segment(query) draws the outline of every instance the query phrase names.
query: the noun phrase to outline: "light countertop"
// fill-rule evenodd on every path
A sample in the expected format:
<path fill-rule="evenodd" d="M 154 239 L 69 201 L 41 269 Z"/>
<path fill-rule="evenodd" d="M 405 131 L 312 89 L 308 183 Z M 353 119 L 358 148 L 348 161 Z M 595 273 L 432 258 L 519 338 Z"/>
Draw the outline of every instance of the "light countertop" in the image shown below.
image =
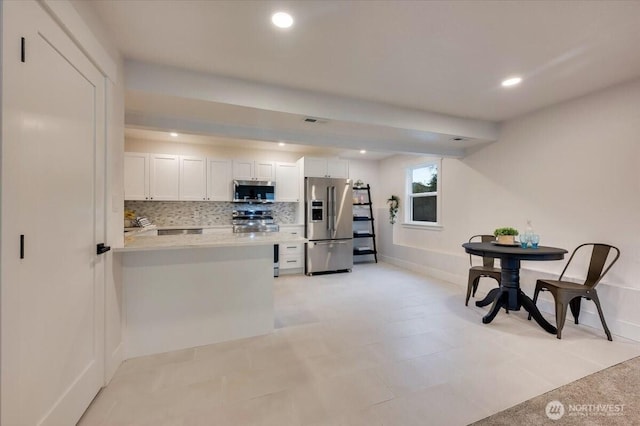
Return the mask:
<path fill-rule="evenodd" d="M 125 246 L 122 248 L 115 248 L 114 251 L 121 252 L 177 249 L 208 248 L 217 247 L 252 246 L 294 243 L 303 243 L 308 241 L 305 238 L 285 232 L 271 232 L 268 233 L 191 234 L 160 236 L 137 236 L 125 239 Z"/>

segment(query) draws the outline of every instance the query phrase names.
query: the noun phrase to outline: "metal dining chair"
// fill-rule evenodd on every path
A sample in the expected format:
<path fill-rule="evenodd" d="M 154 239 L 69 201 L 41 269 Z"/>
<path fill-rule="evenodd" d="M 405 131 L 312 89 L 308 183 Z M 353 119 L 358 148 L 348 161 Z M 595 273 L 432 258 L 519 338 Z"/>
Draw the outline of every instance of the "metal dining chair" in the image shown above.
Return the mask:
<path fill-rule="evenodd" d="M 501 281 L 501 268 L 494 268 L 494 258 L 488 257 L 482 257 L 483 261 L 483 266 L 473 266 L 473 255 L 470 255 L 470 266 L 468 280 L 468 285 L 465 303 L 467 307 L 471 295 L 475 296 L 479 284 L 480 278 L 485 277 L 494 278 L 500 285 Z M 469 240 L 469 242 L 488 242 L 495 241 L 495 237 L 491 235 L 480 234 L 472 236 Z"/>
<path fill-rule="evenodd" d="M 605 275 L 617 261 L 620 255 L 619 249 L 611 245 L 598 243 L 585 243 L 575 249 L 557 280 L 537 280 L 533 301 L 535 305 L 540 291 L 548 291 L 552 293 L 555 301 L 557 338 L 561 340 L 561 333 L 565 322 L 568 304 L 577 325 L 581 304 L 581 299 L 593 300 L 596 306 L 605 332 L 610 342 L 612 337 L 605 320 L 597 292 L 595 288 Z M 587 250 L 592 249 L 588 271 L 584 283 L 580 284 L 563 280 L 564 275 L 578 251 Z M 610 253 L 615 254 L 610 261 Z M 527 318 L 531 320 L 531 313 Z"/>

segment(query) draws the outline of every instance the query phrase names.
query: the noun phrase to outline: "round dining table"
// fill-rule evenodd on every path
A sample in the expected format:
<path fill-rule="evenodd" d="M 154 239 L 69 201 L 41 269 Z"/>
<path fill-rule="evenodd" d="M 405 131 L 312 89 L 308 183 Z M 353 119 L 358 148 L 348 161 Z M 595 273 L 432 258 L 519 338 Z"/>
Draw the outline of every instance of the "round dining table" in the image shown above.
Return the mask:
<path fill-rule="evenodd" d="M 521 307 L 530 313 L 535 320 L 543 329 L 552 334 L 556 334 L 558 329 L 546 321 L 534 303 L 520 288 L 520 261 L 540 261 L 561 260 L 568 251 L 561 248 L 541 246 L 534 248 L 523 248 L 519 246 L 501 245 L 495 242 L 473 242 L 461 244 L 466 252 L 473 255 L 500 259 L 501 271 L 501 282 L 499 287 L 491 290 L 483 300 L 475 302 L 477 306 L 484 306 L 493 303 L 489 313 L 482 318 L 484 324 L 489 324 L 503 307 L 508 311 L 519 311 Z"/>

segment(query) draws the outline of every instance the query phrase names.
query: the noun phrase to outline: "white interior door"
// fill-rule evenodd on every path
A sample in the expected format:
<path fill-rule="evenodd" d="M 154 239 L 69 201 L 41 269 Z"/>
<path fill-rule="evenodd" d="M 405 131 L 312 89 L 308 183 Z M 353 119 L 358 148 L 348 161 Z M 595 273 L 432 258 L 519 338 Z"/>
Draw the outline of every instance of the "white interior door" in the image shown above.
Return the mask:
<path fill-rule="evenodd" d="M 3 9 L 3 123 L 3 157 L 1 323 L 1 424 L 6 425 L 70 425 L 75 424 L 104 382 L 104 261 L 96 253 L 96 243 L 104 241 L 105 79 L 36 2 L 22 2 L 4 2 Z M 25 40 L 25 61 L 21 60 L 20 48 L 22 36 Z M 24 238 L 21 257 L 19 240 L 22 234 Z"/>

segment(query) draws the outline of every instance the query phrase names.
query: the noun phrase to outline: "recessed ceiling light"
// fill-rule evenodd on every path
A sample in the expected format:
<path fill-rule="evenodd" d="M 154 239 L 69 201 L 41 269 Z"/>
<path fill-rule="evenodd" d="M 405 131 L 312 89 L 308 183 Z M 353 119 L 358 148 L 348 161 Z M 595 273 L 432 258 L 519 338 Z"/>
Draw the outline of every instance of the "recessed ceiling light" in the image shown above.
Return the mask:
<path fill-rule="evenodd" d="M 175 137 L 179 136 L 177 135 L 179 134 L 175 132 L 171 132 L 170 135 L 170 136 Z"/>
<path fill-rule="evenodd" d="M 509 87 L 517 85 L 520 83 L 521 83 L 522 79 L 521 77 L 513 77 L 502 81 L 502 83 L 501 83 L 503 87 Z"/>
<path fill-rule="evenodd" d="M 362 149 L 364 150 L 360 150 L 361 155 L 362 154 L 365 154 L 366 152 L 366 150 Z"/>
<path fill-rule="evenodd" d="M 279 142 L 278 145 L 281 146 L 285 146 L 285 143 L 283 142 Z"/>
<path fill-rule="evenodd" d="M 285 12 L 278 12 L 274 14 L 273 14 L 271 18 L 273 24 L 278 27 L 281 28 L 287 28 L 291 27 L 293 23 L 293 19 L 291 15 Z"/>

